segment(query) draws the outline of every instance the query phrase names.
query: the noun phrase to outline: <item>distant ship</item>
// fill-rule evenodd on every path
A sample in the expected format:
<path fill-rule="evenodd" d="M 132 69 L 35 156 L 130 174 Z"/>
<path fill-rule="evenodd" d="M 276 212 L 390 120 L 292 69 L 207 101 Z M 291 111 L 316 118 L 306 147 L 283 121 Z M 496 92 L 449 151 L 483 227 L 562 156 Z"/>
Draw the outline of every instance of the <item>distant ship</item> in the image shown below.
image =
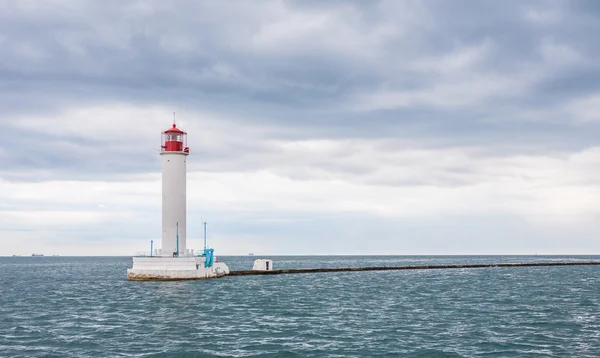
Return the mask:
<path fill-rule="evenodd" d="M 38 257 L 36 256 L 44 256 L 44 254 L 42 253 L 34 253 L 30 256 Z"/>
<path fill-rule="evenodd" d="M 251 256 L 254 256 L 254 253 L 250 253 L 247 255 Z"/>

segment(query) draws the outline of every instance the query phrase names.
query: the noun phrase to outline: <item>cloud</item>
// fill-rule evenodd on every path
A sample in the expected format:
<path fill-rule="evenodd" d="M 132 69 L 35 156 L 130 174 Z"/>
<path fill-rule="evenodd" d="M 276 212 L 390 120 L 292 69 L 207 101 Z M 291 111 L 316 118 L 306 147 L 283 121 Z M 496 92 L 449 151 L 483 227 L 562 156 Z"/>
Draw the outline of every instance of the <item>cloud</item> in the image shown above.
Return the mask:
<path fill-rule="evenodd" d="M 598 121 L 600 118 L 600 114 L 597 109 L 600 108 L 600 94 L 591 94 L 591 95 L 577 99 L 571 101 L 567 107 L 568 112 L 570 112 L 571 118 L 582 121 Z"/>
<path fill-rule="evenodd" d="M 159 133 L 170 125 L 175 111 L 178 125 L 189 132 L 189 239 L 199 240 L 201 220 L 209 219 L 214 242 L 222 253 L 363 253 L 366 234 L 377 253 L 544 252 L 587 252 L 598 249 L 591 240 L 598 211 L 596 189 L 599 123 L 597 116 L 600 71 L 594 60 L 599 55 L 593 32 L 598 29 L 594 2 L 529 1 L 521 4 L 428 1 L 406 2 L 384 1 L 369 2 L 331 1 L 238 2 L 216 6 L 211 2 L 110 2 L 101 6 L 92 1 L 0 2 L 0 122 L 4 132 L 0 147 L 0 222 L 3 228 L 0 254 L 27 253 L 34 247 L 71 253 L 128 254 L 160 235 L 160 188 Z"/>

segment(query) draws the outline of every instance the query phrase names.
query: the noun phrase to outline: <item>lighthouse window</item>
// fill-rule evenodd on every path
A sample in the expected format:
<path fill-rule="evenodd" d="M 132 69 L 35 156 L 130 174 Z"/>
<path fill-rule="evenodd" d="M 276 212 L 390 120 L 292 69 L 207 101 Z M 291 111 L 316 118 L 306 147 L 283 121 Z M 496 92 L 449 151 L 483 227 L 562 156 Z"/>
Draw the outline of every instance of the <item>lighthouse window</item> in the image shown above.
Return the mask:
<path fill-rule="evenodd" d="M 176 141 L 180 142 L 182 141 L 181 136 L 180 134 L 169 134 L 166 136 L 166 140 L 169 141 Z"/>

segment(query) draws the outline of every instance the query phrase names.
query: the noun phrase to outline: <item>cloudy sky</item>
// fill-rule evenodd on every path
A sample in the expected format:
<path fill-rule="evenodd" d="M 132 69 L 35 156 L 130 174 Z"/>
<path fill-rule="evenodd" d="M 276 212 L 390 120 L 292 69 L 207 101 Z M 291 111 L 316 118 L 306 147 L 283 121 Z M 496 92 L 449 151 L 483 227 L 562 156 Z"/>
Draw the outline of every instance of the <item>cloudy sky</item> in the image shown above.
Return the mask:
<path fill-rule="evenodd" d="M 242 254 L 600 254 L 600 25 L 600 1 L 587 1 L 315 1 L 45 1 L 0 0 L 0 235 L 0 255 L 41 253 L 67 255 L 131 255 L 148 249 L 150 240 L 161 241 L 160 132 L 168 128 L 176 111 L 178 125 L 188 131 L 188 243 L 200 248 L 203 220 L 208 221 L 209 243 L 219 255 Z"/>

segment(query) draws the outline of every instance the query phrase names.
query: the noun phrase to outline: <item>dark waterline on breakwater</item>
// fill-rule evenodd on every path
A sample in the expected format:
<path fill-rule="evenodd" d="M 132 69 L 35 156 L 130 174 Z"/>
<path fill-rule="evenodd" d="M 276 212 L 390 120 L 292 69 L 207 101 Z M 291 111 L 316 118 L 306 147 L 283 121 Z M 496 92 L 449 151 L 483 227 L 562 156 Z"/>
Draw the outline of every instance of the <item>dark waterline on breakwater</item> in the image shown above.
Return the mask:
<path fill-rule="evenodd" d="M 126 280 L 126 270 L 131 264 L 131 258 L 7 257 L 0 260 L 0 356 L 44 357 L 117 356 L 192 356 L 205 357 L 228 356 L 268 357 L 389 356 L 427 357 L 435 356 L 458 357 L 501 356 L 512 357 L 600 357 L 600 266 L 524 267 L 519 268 L 342 272 L 319 274 L 234 277 L 203 281 L 138 283 Z M 452 265 L 505 263 L 504 256 L 323 256 L 287 257 L 264 256 L 273 259 L 277 269 L 355 267 L 405 265 Z M 507 262 L 569 262 L 600 261 L 598 256 L 540 256 L 507 256 Z M 256 257 L 219 257 L 234 270 L 248 270 Z"/>
<path fill-rule="evenodd" d="M 269 275 L 315 273 L 342 272 L 380 271 L 416 270 L 449 269 L 467 269 L 490 268 L 507 268 L 530 267 L 565 266 L 600 266 L 600 261 L 587 261 L 583 262 L 545 262 L 523 263 L 497 264 L 476 264 L 454 265 L 428 265 L 406 266 L 382 266 L 360 267 L 321 268 L 285 269 L 281 270 L 267 270 L 263 271 L 255 270 L 239 270 L 230 272 L 228 276 Z"/>

